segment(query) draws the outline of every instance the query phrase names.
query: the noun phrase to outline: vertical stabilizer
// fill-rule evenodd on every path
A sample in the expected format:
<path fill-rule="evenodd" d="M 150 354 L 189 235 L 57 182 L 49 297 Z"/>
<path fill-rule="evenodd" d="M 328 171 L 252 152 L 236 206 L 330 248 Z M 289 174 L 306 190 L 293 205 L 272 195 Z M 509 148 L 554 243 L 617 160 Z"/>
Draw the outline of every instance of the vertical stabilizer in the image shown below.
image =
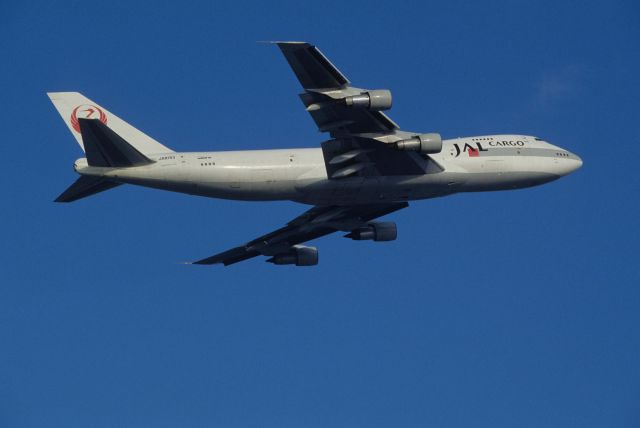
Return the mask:
<path fill-rule="evenodd" d="M 52 92 L 47 94 L 70 131 L 84 152 L 85 149 L 81 135 L 80 119 L 96 119 L 106 125 L 141 153 L 145 155 L 172 152 L 172 150 L 163 145 L 110 112 L 77 92 Z"/>

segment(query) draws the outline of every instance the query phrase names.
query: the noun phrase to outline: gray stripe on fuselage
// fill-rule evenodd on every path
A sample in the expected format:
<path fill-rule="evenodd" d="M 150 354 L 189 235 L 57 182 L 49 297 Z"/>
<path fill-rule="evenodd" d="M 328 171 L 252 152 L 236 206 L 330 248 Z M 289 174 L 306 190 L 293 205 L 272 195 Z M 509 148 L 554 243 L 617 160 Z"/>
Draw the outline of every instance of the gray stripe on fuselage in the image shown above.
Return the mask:
<path fill-rule="evenodd" d="M 513 156 L 525 156 L 544 157 L 564 159 L 578 159 L 576 156 L 569 152 L 562 150 L 542 148 L 505 147 L 492 147 L 487 149 L 487 151 L 479 151 L 479 157 L 504 156 L 504 157 Z M 559 153 L 563 154 L 565 156 L 558 156 Z"/>

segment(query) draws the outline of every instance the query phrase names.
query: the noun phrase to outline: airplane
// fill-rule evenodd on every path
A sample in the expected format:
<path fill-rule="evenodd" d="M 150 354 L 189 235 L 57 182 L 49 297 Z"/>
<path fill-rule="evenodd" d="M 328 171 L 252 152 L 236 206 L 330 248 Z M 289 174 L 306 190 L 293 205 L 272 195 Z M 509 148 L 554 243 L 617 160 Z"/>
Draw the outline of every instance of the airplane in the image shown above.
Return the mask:
<path fill-rule="evenodd" d="M 318 249 L 303 243 L 339 231 L 352 240 L 392 241 L 397 238 L 397 224 L 378 218 L 407 207 L 411 201 L 440 197 L 458 193 L 518 189 L 544 184 L 571 173 L 583 165 L 580 157 L 540 138 L 526 135 L 488 135 L 443 140 L 439 134 L 404 131 L 384 112 L 392 107 L 392 95 L 389 90 L 356 88 L 314 45 L 304 42 L 271 42 L 278 46 L 305 91 L 299 97 L 320 131 L 330 136 L 317 148 L 209 152 L 175 152 L 77 92 L 58 92 L 47 94 L 85 154 L 74 163 L 74 170 L 81 176 L 54 201 L 72 202 L 126 183 L 205 197 L 251 201 L 292 201 L 313 206 L 281 228 L 236 247 L 191 263 L 205 265 L 218 264 L 229 265 L 259 256 L 266 256 L 268 262 L 278 265 L 314 266 L 318 263 Z"/>

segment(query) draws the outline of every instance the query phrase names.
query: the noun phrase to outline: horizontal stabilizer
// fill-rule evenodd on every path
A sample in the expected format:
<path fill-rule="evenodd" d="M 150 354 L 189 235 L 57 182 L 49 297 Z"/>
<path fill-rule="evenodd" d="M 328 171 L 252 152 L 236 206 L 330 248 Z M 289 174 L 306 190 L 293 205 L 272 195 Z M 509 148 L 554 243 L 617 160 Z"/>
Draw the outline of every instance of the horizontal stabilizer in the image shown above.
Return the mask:
<path fill-rule="evenodd" d="M 55 202 L 72 202 L 95 194 L 118 186 L 122 183 L 118 183 L 106 180 L 102 177 L 88 176 L 81 176 L 68 188 L 59 196 L 55 200 Z"/>
<path fill-rule="evenodd" d="M 98 119 L 85 119 L 81 118 L 79 121 L 80 130 L 85 150 L 87 161 L 90 166 L 107 167 L 125 167 L 138 166 L 153 163 L 153 162 Z"/>

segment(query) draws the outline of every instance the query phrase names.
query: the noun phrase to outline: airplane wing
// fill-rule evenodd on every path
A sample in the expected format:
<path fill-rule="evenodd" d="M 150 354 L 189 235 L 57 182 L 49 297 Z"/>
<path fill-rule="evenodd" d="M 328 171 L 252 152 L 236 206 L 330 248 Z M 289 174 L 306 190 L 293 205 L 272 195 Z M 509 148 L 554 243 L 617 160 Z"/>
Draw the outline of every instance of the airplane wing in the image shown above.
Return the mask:
<path fill-rule="evenodd" d="M 229 265 L 261 255 L 272 257 L 266 261 L 278 264 L 291 264 L 308 265 L 317 263 L 317 249 L 298 245 L 307 241 L 339 231 L 352 232 L 346 236 L 360 239 L 355 233 L 368 227 L 376 227 L 377 224 L 368 223 L 374 219 L 406 207 L 408 202 L 386 204 L 343 206 L 315 206 L 289 222 L 284 227 L 253 240 L 245 244 L 192 263 L 205 265 L 216 264 Z M 395 226 L 391 239 L 382 238 L 377 240 L 387 240 L 395 239 Z M 307 262 L 298 258 L 302 255 L 307 255 Z"/>
<path fill-rule="evenodd" d="M 329 179 L 338 179 L 354 176 L 412 175 L 433 172 L 439 172 L 443 169 L 428 156 L 412 151 L 400 151 L 394 144 L 399 141 L 417 137 L 415 134 L 401 131 L 398 125 L 381 111 L 391 109 L 392 99 L 390 91 L 364 89 L 351 86 L 350 82 L 320 51 L 317 47 L 305 42 L 275 42 L 278 46 L 304 89 L 300 97 L 308 112 L 321 132 L 328 132 L 332 138 L 321 145 Z"/>
<path fill-rule="evenodd" d="M 348 105 L 344 102 L 331 102 L 346 96 L 358 96 L 367 91 L 350 86 L 350 82 L 320 51 L 317 47 L 305 42 L 276 42 L 305 90 L 301 97 L 302 101 L 316 123 L 320 131 L 338 135 L 346 133 L 350 134 L 359 133 L 388 132 L 399 128 L 397 124 L 382 112 L 352 105 Z M 379 92 L 379 96 L 388 96 L 380 102 L 386 102 L 385 109 L 391 107 L 391 94 L 387 91 Z"/>

